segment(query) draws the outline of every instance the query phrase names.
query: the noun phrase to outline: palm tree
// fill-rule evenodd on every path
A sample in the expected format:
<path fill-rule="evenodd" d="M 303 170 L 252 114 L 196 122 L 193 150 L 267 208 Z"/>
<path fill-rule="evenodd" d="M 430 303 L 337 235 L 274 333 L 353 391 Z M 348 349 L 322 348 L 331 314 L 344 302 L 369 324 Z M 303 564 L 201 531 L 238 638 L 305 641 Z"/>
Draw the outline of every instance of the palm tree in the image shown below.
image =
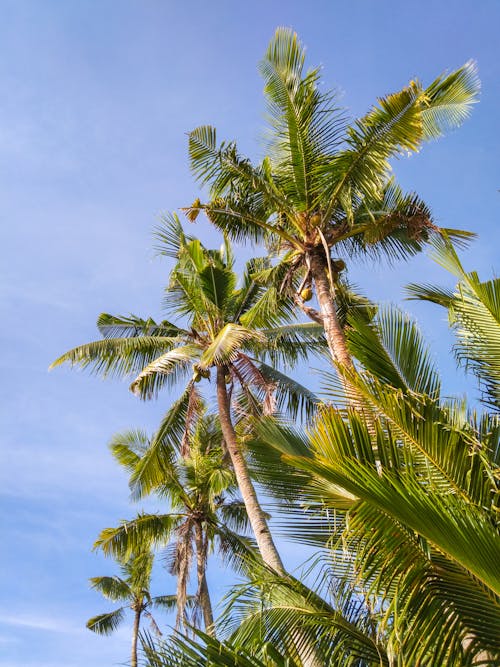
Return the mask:
<path fill-rule="evenodd" d="M 274 477 L 284 487 L 283 463 L 299 471 L 308 518 L 293 517 L 295 539 L 324 544 L 334 560 L 337 574 L 343 573 L 354 581 L 376 611 L 377 635 L 383 639 L 390 664 L 437 664 L 451 667 L 455 665 L 496 664 L 500 658 L 498 628 L 500 624 L 500 536 L 498 530 L 500 454 L 500 424 L 497 415 L 478 415 L 461 402 L 441 398 L 439 378 L 420 335 L 410 319 L 397 310 L 381 310 L 371 324 L 351 318 L 348 336 L 349 352 L 364 365 L 360 374 L 344 368 L 350 386 L 364 402 L 365 414 L 354 411 L 347 400 L 343 408 L 324 407 L 308 437 L 267 421 L 260 426 L 261 447 L 257 450 L 269 485 Z M 494 311 L 500 301 L 500 280 L 480 284 L 475 275 L 462 273 L 462 284 L 450 303 L 460 339 L 467 346 L 466 355 L 476 363 L 484 359 L 479 369 L 490 400 L 494 400 L 498 387 L 498 357 L 482 357 L 488 346 L 498 344 L 499 326 Z M 280 467 L 269 453 L 271 444 L 280 451 Z M 335 397 L 342 395 L 337 378 L 330 377 Z M 448 245 L 448 260 L 458 269 L 456 255 Z M 428 296 L 438 297 L 440 291 L 427 289 Z M 472 301 L 477 309 L 476 326 Z"/>
<path fill-rule="evenodd" d="M 126 610 L 131 609 L 134 615 L 131 656 L 131 667 L 137 667 L 137 644 L 142 614 L 148 616 L 157 634 L 161 634 L 157 625 L 149 610 L 153 607 L 160 607 L 168 610 L 174 608 L 176 601 L 176 596 L 160 596 L 152 597 L 149 589 L 153 562 L 153 555 L 143 548 L 131 555 L 129 559 L 121 563 L 122 577 L 114 576 L 95 577 L 90 580 L 93 588 L 100 592 L 107 598 L 113 601 L 122 601 L 123 605 L 111 612 L 101 614 L 90 619 L 87 623 L 87 627 L 94 632 L 107 635 L 112 633 L 121 623 L 124 619 Z"/>
<path fill-rule="evenodd" d="M 282 562 L 271 536 L 266 516 L 261 507 L 247 467 L 241 438 L 237 434 L 238 425 L 233 419 L 232 404 L 238 399 L 238 415 L 269 413 L 276 409 L 312 414 L 318 404 L 314 395 L 299 384 L 263 361 L 267 356 L 273 363 L 283 361 L 289 364 L 322 350 L 322 330 L 315 324 L 290 324 L 293 314 L 288 304 L 256 283 L 252 276 L 255 271 L 265 267 L 265 261 L 253 260 L 248 263 L 239 289 L 230 247 L 227 241 L 220 250 L 206 250 L 198 240 L 185 236 L 177 216 L 167 218 L 158 233 L 160 253 L 177 259 L 165 296 L 165 306 L 186 321 L 184 328 L 165 320 L 159 323 L 134 317 L 116 317 L 104 314 L 99 317 L 98 325 L 105 338 L 70 350 L 53 363 L 52 367 L 68 362 L 91 368 L 104 375 L 136 376 L 131 386 L 132 391 L 143 399 L 154 397 L 162 387 L 188 379 L 186 388 L 167 413 L 151 445 L 132 476 L 132 482 L 145 491 L 162 482 L 161 472 L 164 459 L 168 461 L 174 448 L 165 445 L 183 440 L 200 403 L 197 383 L 214 375 L 220 424 L 225 444 L 256 541 L 264 561 L 277 571 L 284 571 Z"/>
<path fill-rule="evenodd" d="M 294 32 L 279 27 L 259 67 L 264 80 L 270 126 L 268 134 L 268 154 L 258 166 L 239 154 L 235 142 L 217 143 L 215 128 L 201 126 L 190 133 L 189 150 L 192 170 L 200 182 L 210 187 L 210 201 L 203 205 L 198 198 L 186 212 L 192 222 L 203 209 L 212 223 L 232 239 L 263 241 L 280 253 L 280 262 L 263 276 L 277 293 L 287 291 L 306 314 L 323 325 L 332 357 L 337 362 L 350 367 L 352 362 L 336 310 L 336 300 L 346 259 L 360 255 L 385 256 L 392 260 L 408 257 L 419 251 L 427 240 L 442 231 L 432 222 L 430 210 L 416 194 L 404 194 L 391 175 L 390 159 L 418 151 L 424 141 L 441 136 L 446 130 L 463 123 L 477 97 L 479 86 L 474 65 L 470 62 L 452 73 L 440 76 L 427 87 L 414 80 L 400 91 L 383 98 L 363 117 L 349 124 L 344 111 L 337 106 L 333 92 L 321 92 L 319 85 L 319 68 L 304 71 L 305 51 Z M 320 312 L 304 304 L 312 297 L 311 287 L 315 289 Z M 466 239 L 470 233 L 446 230 L 460 241 Z"/>
<path fill-rule="evenodd" d="M 177 627 L 186 622 L 186 603 L 189 599 L 187 590 L 192 560 L 196 560 L 197 591 L 193 602 L 201 609 L 206 633 L 213 634 L 215 629 L 212 607 L 206 576 L 207 559 L 211 550 L 216 548 L 220 555 L 235 567 L 241 568 L 241 559 L 253 557 L 251 541 L 234 531 L 244 531 L 248 523 L 245 508 L 237 496 L 233 472 L 225 465 L 221 444 L 222 437 L 214 416 L 199 417 L 189 433 L 189 453 L 182 458 L 179 446 L 169 459 L 163 458 L 160 473 L 163 479 L 154 489 L 155 494 L 169 502 L 170 508 L 168 514 L 141 514 L 132 521 L 124 521 L 118 527 L 104 529 L 93 547 L 115 557 L 126 558 L 146 544 L 153 549 L 159 546 L 168 546 L 168 565 L 171 573 L 177 576 Z M 116 459 L 133 474 L 151 443 L 143 432 L 130 431 L 113 437 L 111 448 Z M 132 494 L 136 492 L 136 485 L 131 482 Z"/>

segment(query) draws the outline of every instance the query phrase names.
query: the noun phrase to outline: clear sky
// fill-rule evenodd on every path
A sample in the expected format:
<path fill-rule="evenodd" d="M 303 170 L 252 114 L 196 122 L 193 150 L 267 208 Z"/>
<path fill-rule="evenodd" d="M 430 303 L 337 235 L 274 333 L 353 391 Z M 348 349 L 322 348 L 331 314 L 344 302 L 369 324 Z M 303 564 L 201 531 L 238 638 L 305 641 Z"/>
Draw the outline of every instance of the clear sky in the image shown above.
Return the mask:
<path fill-rule="evenodd" d="M 101 380 L 66 369 L 47 374 L 48 364 L 68 348 L 97 337 L 94 320 L 101 311 L 159 316 L 162 286 L 169 266 L 153 258 L 151 232 L 161 210 L 171 210 L 191 202 L 197 194 L 187 165 L 186 132 L 202 123 L 217 125 L 221 137 L 238 138 L 241 150 L 258 157 L 263 110 L 262 83 L 255 67 L 277 25 L 294 26 L 307 46 L 310 64 L 323 63 L 325 85 L 338 87 L 342 103 L 360 116 L 377 97 L 398 89 L 417 76 L 427 83 L 444 70 L 458 67 L 471 57 L 477 61 L 483 88 L 481 100 L 465 126 L 394 167 L 405 188 L 417 190 L 431 205 L 438 224 L 475 230 L 481 237 L 465 255 L 466 265 L 489 277 L 494 269 L 499 241 L 499 123 L 500 113 L 498 28 L 500 17 L 499 0 L 341 1 L 176 2 L 167 0 L 0 0 L 0 172 L 2 347 L 1 428 L 0 667 L 105 667 L 128 660 L 129 632 L 127 627 L 109 639 L 95 636 L 83 627 L 88 617 L 112 608 L 88 587 L 88 577 L 115 572 L 112 564 L 89 551 L 98 531 L 136 513 L 127 500 L 126 478 L 112 461 L 106 446 L 113 432 L 130 427 L 154 428 L 169 397 L 144 405 L 127 392 L 127 383 Z M 366 266 L 350 274 L 371 297 L 399 302 L 408 281 L 445 279 L 425 256 L 395 270 Z M 464 391 L 463 376 L 454 373 L 443 313 L 411 303 L 405 305 L 418 316 L 445 373 L 448 390 Z M 156 580 L 164 592 L 173 592 L 173 582 L 161 571 Z M 219 242 L 207 226 L 196 229 L 206 242 Z M 223 591 L 223 578 L 211 575 L 217 592 Z"/>

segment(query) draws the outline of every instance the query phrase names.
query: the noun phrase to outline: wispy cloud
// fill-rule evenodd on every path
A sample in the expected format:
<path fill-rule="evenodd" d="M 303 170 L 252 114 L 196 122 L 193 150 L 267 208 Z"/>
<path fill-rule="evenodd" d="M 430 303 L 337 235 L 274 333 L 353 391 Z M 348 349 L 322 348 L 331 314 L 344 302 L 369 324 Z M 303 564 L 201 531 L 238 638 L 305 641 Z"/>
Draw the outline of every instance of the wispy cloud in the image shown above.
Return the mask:
<path fill-rule="evenodd" d="M 21 627 L 37 630 L 49 631 L 58 633 L 79 635 L 84 634 L 85 630 L 73 624 L 68 622 L 66 618 L 51 616 L 47 616 L 23 614 L 0 614 L 0 623 L 8 626 Z"/>

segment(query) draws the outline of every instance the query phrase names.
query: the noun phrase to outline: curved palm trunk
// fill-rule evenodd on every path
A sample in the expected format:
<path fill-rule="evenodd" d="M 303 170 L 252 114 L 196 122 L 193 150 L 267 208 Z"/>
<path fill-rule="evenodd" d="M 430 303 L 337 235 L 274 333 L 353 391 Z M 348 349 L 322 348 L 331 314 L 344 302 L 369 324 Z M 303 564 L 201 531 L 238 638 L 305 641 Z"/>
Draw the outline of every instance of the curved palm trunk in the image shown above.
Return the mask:
<path fill-rule="evenodd" d="M 139 632 L 141 611 L 140 606 L 138 606 L 135 610 L 133 629 L 132 639 L 131 660 L 131 667 L 137 667 L 137 645 Z"/>
<path fill-rule="evenodd" d="M 332 358 L 337 362 L 348 368 L 353 366 L 352 358 L 347 348 L 345 336 L 337 316 L 334 297 L 332 293 L 328 276 L 328 264 L 322 249 L 313 253 L 310 258 L 310 268 L 313 281 L 315 286 L 316 294 L 322 317 L 325 334 Z"/>
<path fill-rule="evenodd" d="M 232 422 L 230 408 L 230 400 L 226 388 L 224 368 L 217 367 L 217 396 L 220 422 L 223 435 L 232 463 L 239 488 L 260 553 L 264 562 L 282 576 L 286 574 L 284 566 L 273 540 L 263 511 L 260 505 L 242 452 Z M 291 639 L 296 645 L 303 667 L 322 667 L 315 655 L 314 646 L 305 638 L 299 629 L 292 633 Z"/>
<path fill-rule="evenodd" d="M 217 397 L 220 423 L 223 435 L 232 463 L 236 478 L 257 544 L 264 562 L 279 573 L 285 573 L 284 567 L 271 535 L 266 518 L 257 498 L 256 492 L 250 477 L 247 466 L 232 423 L 230 408 L 230 402 L 225 383 L 225 369 L 217 366 Z"/>
<path fill-rule="evenodd" d="M 215 636 L 215 630 L 212 606 L 206 576 L 206 562 L 207 558 L 206 549 L 201 523 L 197 521 L 195 524 L 195 536 L 197 567 L 197 574 L 198 586 L 197 595 L 202 612 L 204 621 L 205 632 L 210 635 Z"/>

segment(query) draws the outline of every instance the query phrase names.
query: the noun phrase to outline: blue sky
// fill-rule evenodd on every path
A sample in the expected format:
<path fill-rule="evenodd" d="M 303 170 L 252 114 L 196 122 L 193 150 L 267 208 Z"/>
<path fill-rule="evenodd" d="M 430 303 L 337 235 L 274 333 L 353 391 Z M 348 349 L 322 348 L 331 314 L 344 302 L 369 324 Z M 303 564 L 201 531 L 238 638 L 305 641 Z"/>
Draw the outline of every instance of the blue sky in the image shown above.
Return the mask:
<path fill-rule="evenodd" d="M 1 388 L 2 434 L 0 477 L 2 543 L 0 555 L 0 667 L 102 667 L 127 661 L 129 644 L 128 627 L 108 639 L 95 636 L 83 627 L 87 618 L 111 607 L 88 587 L 88 577 L 113 572 L 113 566 L 89 550 L 99 530 L 135 513 L 128 501 L 125 475 L 113 464 L 106 446 L 112 433 L 133 426 L 154 427 L 168 402 L 168 395 L 155 404 L 142 404 L 127 392 L 127 383 L 101 380 L 67 369 L 48 374 L 48 364 L 68 348 L 96 337 L 95 320 L 100 311 L 157 315 L 169 265 L 153 259 L 151 231 L 160 213 L 190 203 L 197 194 L 186 161 L 186 132 L 204 122 L 217 126 L 221 137 L 237 138 L 242 151 L 258 157 L 263 111 L 262 84 L 255 67 L 277 25 L 294 26 L 307 46 L 310 64 L 323 63 L 325 85 L 337 87 L 343 104 L 360 116 L 377 97 L 398 89 L 415 76 L 427 83 L 443 71 L 476 59 L 482 81 L 482 98 L 465 126 L 394 167 L 404 187 L 417 190 L 431 205 L 438 224 L 476 230 L 480 238 L 465 255 L 465 264 L 487 276 L 494 270 L 499 239 L 499 70 L 498 33 L 500 6 L 497 1 L 345 2 L 176 2 L 165 0 L 0 0 L 0 173 L 2 346 L 3 380 Z M 412 280 L 447 280 L 425 256 L 395 270 L 366 266 L 353 270 L 351 276 L 371 297 L 399 302 L 403 285 Z M 410 302 L 435 351 L 450 390 L 465 391 L 463 375 L 455 373 L 443 313 Z M 155 580 L 163 593 L 173 591 L 173 582 L 161 570 Z M 206 242 L 217 242 L 213 231 L 202 224 L 195 229 Z M 221 574 L 211 576 L 217 592 L 224 590 Z M 295 548 L 283 548 L 288 559 Z"/>

